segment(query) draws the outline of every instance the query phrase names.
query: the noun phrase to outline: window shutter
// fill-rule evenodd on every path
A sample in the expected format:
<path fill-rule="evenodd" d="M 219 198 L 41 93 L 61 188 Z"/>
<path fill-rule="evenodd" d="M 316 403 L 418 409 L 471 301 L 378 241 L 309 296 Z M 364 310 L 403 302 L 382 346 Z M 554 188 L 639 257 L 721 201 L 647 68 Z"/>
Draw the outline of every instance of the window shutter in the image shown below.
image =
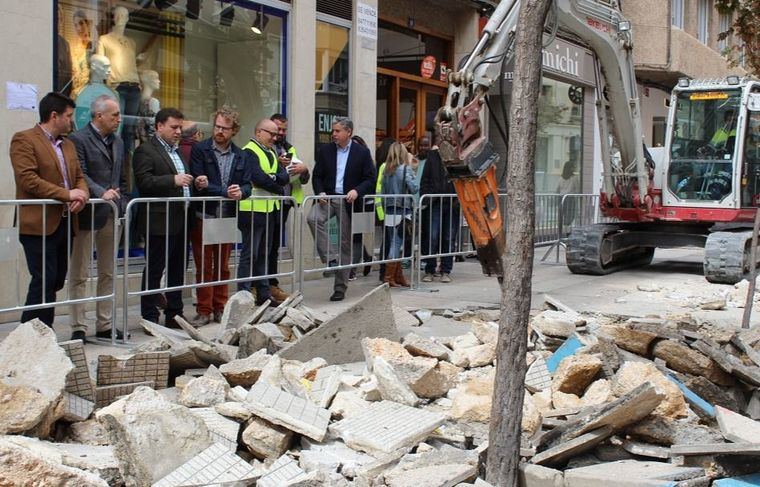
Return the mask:
<path fill-rule="evenodd" d="M 323 13 L 347 20 L 352 21 L 352 0 L 317 0 L 317 12 Z"/>

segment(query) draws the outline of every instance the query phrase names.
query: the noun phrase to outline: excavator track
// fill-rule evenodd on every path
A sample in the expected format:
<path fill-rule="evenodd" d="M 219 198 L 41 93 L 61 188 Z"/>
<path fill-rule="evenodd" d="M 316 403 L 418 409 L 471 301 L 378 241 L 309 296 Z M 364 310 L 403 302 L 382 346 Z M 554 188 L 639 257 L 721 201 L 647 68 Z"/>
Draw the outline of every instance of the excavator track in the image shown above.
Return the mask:
<path fill-rule="evenodd" d="M 705 254 L 703 264 L 705 278 L 710 282 L 717 283 L 734 284 L 745 278 L 750 270 L 750 251 L 752 231 L 738 231 L 732 232 L 722 231 L 709 234 L 705 246 Z"/>
<path fill-rule="evenodd" d="M 566 252 L 566 264 L 570 271 L 577 274 L 604 275 L 628 268 L 643 266 L 650 263 L 654 254 L 654 248 L 638 246 L 616 249 L 610 236 L 628 231 L 620 224 L 599 224 L 573 228 L 568 238 Z"/>

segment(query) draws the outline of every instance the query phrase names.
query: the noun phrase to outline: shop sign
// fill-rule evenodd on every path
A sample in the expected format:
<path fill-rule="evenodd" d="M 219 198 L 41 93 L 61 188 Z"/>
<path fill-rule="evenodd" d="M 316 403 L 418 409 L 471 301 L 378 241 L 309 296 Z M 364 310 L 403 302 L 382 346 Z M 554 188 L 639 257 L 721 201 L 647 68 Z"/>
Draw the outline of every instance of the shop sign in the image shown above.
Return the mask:
<path fill-rule="evenodd" d="M 316 119 L 315 122 L 316 135 L 315 140 L 317 146 L 318 146 L 332 142 L 332 125 L 337 117 L 345 116 L 345 113 L 327 110 L 317 110 L 315 114 Z"/>
<path fill-rule="evenodd" d="M 375 41 L 378 39 L 378 34 L 377 9 L 370 5 L 362 3 L 357 3 L 357 19 L 356 21 L 358 36 Z"/>
<path fill-rule="evenodd" d="M 421 76 L 424 78 L 431 78 L 435 70 L 436 66 L 436 60 L 434 56 L 429 55 L 429 56 L 424 57 L 421 63 L 420 68 Z"/>

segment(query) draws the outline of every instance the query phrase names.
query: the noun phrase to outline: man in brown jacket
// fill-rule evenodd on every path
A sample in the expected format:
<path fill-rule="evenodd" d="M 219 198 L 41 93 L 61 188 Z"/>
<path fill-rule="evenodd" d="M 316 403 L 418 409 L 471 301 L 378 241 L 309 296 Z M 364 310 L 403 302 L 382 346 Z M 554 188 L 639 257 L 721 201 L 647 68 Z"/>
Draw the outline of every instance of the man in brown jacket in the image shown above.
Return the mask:
<path fill-rule="evenodd" d="M 14 172 L 17 199 L 53 199 L 61 201 L 63 205 L 56 204 L 22 205 L 19 214 L 20 241 L 24 249 L 28 268 L 31 277 L 25 305 L 29 306 L 44 303 L 55 303 L 55 293 L 63 288 L 68 268 L 69 238 L 76 228 L 75 214 L 82 210 L 89 198 L 88 187 L 81 170 L 74 144 L 62 137 L 71 131 L 73 111 L 76 105 L 69 97 L 56 93 L 48 93 L 39 103 L 40 123 L 33 128 L 14 134 L 10 146 L 10 157 Z M 52 327 L 54 319 L 54 307 L 41 308 L 22 312 L 21 323 L 37 318 Z"/>

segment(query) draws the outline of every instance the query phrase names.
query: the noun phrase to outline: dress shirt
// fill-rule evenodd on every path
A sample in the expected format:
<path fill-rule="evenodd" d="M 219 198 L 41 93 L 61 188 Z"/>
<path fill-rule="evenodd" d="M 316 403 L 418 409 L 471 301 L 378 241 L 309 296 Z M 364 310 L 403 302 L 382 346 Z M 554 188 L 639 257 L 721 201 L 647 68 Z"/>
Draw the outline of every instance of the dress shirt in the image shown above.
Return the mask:
<path fill-rule="evenodd" d="M 344 194 L 343 182 L 344 182 L 345 171 L 350 150 L 352 142 L 350 141 L 344 149 L 337 145 L 336 167 L 336 171 L 335 194 Z"/>
<path fill-rule="evenodd" d="M 39 125 L 43 131 L 50 142 L 56 154 L 63 177 L 64 181 L 64 185 L 67 190 L 71 190 L 65 159 L 62 150 L 61 145 L 63 141 L 62 137 L 55 138 L 41 125 Z"/>
<path fill-rule="evenodd" d="M 231 144 L 225 149 L 220 148 L 215 142 L 212 142 L 214 155 L 219 169 L 223 188 L 227 188 L 229 185 L 229 181 L 234 155 L 231 150 Z"/>
<path fill-rule="evenodd" d="M 185 174 L 185 170 L 184 165 L 179 154 L 177 150 L 179 148 L 175 145 L 171 146 L 158 135 L 156 137 L 167 152 L 173 163 L 176 169 L 178 174 Z M 190 190 L 188 186 L 183 186 L 183 196 L 189 199 L 190 195 Z"/>

